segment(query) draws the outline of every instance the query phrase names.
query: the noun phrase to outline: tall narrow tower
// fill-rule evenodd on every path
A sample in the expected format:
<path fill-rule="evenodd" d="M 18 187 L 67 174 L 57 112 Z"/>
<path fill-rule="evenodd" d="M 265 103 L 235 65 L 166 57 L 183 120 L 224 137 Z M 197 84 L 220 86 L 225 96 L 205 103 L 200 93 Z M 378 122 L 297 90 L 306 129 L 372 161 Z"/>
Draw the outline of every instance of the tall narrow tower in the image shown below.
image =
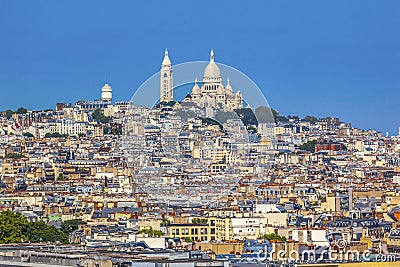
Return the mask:
<path fill-rule="evenodd" d="M 168 51 L 166 48 L 165 52 L 164 59 L 163 58 L 160 74 L 160 102 L 168 102 L 173 101 L 173 82 L 172 67 L 171 62 L 168 55 Z"/>

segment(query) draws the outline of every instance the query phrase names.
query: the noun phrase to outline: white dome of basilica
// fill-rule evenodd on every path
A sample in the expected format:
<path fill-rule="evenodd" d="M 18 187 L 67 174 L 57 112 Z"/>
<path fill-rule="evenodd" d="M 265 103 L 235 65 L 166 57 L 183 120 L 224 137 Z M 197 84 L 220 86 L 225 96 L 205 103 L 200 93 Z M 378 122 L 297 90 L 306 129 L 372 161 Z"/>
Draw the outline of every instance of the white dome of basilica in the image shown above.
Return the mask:
<path fill-rule="evenodd" d="M 222 78 L 221 77 L 221 73 L 219 68 L 215 62 L 214 59 L 214 54 L 213 50 L 211 50 L 210 57 L 210 61 L 208 65 L 206 67 L 204 71 L 203 80 L 206 82 L 220 82 Z"/>
<path fill-rule="evenodd" d="M 204 78 L 220 78 L 221 76 L 220 70 L 216 63 L 212 62 L 210 62 L 207 66 L 204 71 Z"/>

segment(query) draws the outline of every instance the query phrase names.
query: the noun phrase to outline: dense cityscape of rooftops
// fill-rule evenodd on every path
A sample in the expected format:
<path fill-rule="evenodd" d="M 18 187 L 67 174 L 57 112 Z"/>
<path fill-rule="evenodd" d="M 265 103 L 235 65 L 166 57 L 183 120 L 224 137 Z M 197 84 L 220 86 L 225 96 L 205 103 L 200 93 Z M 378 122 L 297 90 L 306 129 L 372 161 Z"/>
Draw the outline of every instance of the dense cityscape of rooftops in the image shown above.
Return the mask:
<path fill-rule="evenodd" d="M 10 110 L 0 113 L 0 265 L 5 266 L 139 266 L 168 266 L 173 263 L 182 266 L 263 266 L 300 266 L 310 264 L 365 266 L 380 261 L 397 267 L 400 248 L 400 160 L 400 136 L 389 136 L 378 131 L 357 129 L 335 117 L 318 118 L 314 117 L 283 116 L 266 105 L 252 109 L 246 100 L 246 94 L 235 87 L 235 77 L 223 77 L 212 50 L 201 82 L 194 78 L 193 89 L 180 101 L 174 95 L 173 66 L 166 49 L 159 74 L 159 101 L 153 106 L 146 107 L 132 101 L 113 102 L 113 89 L 108 83 L 102 87 L 100 100 L 56 104 L 55 110 L 32 111 L 21 108 L 14 112 Z M 260 120 L 261 116 L 274 117 L 273 122 Z"/>

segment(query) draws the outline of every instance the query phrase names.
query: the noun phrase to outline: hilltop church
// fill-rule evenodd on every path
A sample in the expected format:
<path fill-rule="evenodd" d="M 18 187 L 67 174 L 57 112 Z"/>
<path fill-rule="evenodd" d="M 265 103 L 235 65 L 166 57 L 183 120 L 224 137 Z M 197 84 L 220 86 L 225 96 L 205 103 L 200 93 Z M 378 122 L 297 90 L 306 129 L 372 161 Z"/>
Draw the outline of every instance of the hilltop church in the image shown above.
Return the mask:
<path fill-rule="evenodd" d="M 222 82 L 221 70 L 215 62 L 213 49 L 210 54 L 210 60 L 204 71 L 204 73 L 201 87 L 198 85 L 197 78 L 190 94 L 186 96 L 183 102 L 191 102 L 202 108 L 210 107 L 213 108 L 222 108 L 225 110 L 233 110 L 242 108 L 243 104 L 241 92 L 239 91 L 235 93 L 230 83 L 229 78 L 228 78 L 225 88 Z M 172 65 L 168 55 L 168 51 L 166 49 L 160 72 L 160 102 L 167 102 L 174 101 L 173 96 L 173 84 Z"/>

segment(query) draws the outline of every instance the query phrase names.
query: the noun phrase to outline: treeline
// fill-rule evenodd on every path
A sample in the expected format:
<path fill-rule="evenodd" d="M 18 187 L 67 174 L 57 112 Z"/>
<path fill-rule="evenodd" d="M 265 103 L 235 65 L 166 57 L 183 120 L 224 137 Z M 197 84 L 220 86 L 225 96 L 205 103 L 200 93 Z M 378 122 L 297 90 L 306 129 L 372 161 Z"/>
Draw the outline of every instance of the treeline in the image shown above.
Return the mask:
<path fill-rule="evenodd" d="M 311 124 L 315 124 L 318 120 L 318 118 L 313 116 L 308 115 L 301 119 L 298 115 L 288 115 L 286 116 L 282 115 L 276 110 L 272 108 L 262 106 L 257 108 L 256 107 L 254 113 L 252 109 L 248 108 L 239 109 L 235 110 L 236 113 L 246 126 L 252 125 L 256 125 L 259 123 L 269 123 L 273 122 L 277 123 L 282 122 L 288 122 L 291 120 L 301 120 L 310 122 Z"/>
<path fill-rule="evenodd" d="M 9 119 L 11 118 L 13 114 L 25 114 L 27 113 L 27 109 L 22 107 L 19 108 L 15 111 L 13 111 L 9 109 L 5 111 L 6 118 Z"/>
<path fill-rule="evenodd" d="M 20 159 L 24 157 L 22 154 L 16 153 L 7 153 L 4 158 L 13 159 Z"/>
<path fill-rule="evenodd" d="M 270 113 L 273 116 L 275 123 L 284 122 L 288 122 L 291 120 L 301 120 L 309 122 L 312 124 L 314 124 L 318 121 L 318 117 L 310 116 L 308 115 L 301 119 L 299 116 L 295 115 L 289 115 L 285 116 L 278 113 L 280 112 L 272 108 L 264 107 L 260 107 L 255 110 L 256 116 L 258 120 L 265 118 L 269 119 L 271 117 Z"/>
<path fill-rule="evenodd" d="M 69 243 L 69 234 L 78 229 L 79 225 L 85 223 L 80 220 L 76 220 L 66 221 L 61 224 L 61 229 L 49 225 L 44 222 L 28 222 L 27 218 L 20 213 L 15 213 L 11 211 L 3 211 L 0 215 L 0 244 L 18 243 L 29 242 L 35 243 L 42 242 L 60 242 L 65 244 Z"/>
<path fill-rule="evenodd" d="M 162 231 L 158 230 L 153 230 L 151 226 L 148 230 L 148 228 L 140 230 L 138 233 L 141 234 L 147 235 L 149 237 L 160 237 L 164 235 L 164 233 Z"/>
<path fill-rule="evenodd" d="M 47 138 L 65 138 L 69 136 L 66 134 L 61 134 L 57 132 L 53 133 L 46 133 L 44 137 Z"/>
<path fill-rule="evenodd" d="M 287 122 L 291 120 L 300 120 L 300 117 L 296 115 L 289 115 L 285 116 L 280 114 L 277 110 L 267 107 L 263 106 L 257 108 L 254 115 L 253 109 L 245 108 L 234 110 L 246 125 L 255 125 L 259 122 L 272 122 L 272 116 L 275 123 L 282 122 Z M 101 109 L 96 109 L 92 114 L 92 119 L 101 123 L 106 124 L 111 122 L 111 117 L 105 115 Z M 13 114 L 26 114 L 28 109 L 21 107 L 14 111 L 9 109 L 5 111 L 5 115 L 7 119 L 11 118 Z M 302 120 L 307 121 L 314 124 L 318 121 L 318 117 L 306 115 Z M 172 101 L 167 103 L 165 102 L 159 103 L 165 106 L 172 106 L 176 102 Z"/>

